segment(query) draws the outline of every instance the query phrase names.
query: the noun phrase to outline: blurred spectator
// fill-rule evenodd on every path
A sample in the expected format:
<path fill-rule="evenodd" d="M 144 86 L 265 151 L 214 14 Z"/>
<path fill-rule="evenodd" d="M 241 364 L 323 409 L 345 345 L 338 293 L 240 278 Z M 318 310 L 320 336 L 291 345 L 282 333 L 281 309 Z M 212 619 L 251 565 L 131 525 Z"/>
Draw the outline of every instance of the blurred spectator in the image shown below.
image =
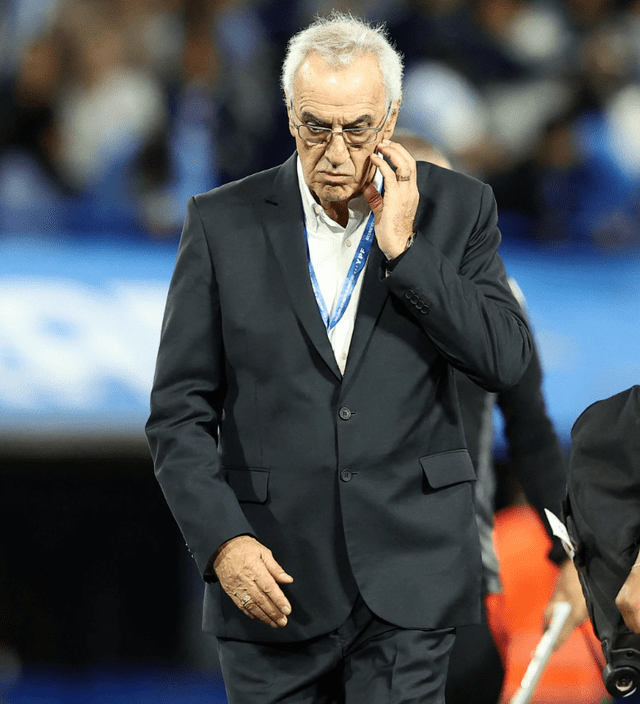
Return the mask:
<path fill-rule="evenodd" d="M 488 177 L 503 212 L 515 212 L 530 219 L 521 230 L 534 240 L 554 246 L 593 247 L 607 251 L 640 246 L 640 129 L 638 118 L 640 111 L 640 86 L 636 79 L 630 38 L 625 29 L 614 24 L 585 33 L 578 53 L 571 105 L 563 114 L 547 124 L 527 158 L 509 168 L 495 171 Z"/>
<path fill-rule="evenodd" d="M 497 703 L 503 685 L 504 671 L 500 655 L 504 657 L 507 646 L 503 631 L 496 619 L 490 620 L 487 614 L 499 615 L 502 598 L 498 559 L 494 544 L 494 522 L 496 483 L 492 446 L 494 409 L 499 409 L 505 420 L 504 431 L 509 450 L 510 471 L 522 486 L 527 498 L 537 511 L 551 538 L 551 532 L 542 509 L 546 507 L 559 512 L 566 482 L 565 461 L 558 437 L 547 413 L 542 387 L 543 374 L 535 343 L 533 356 L 526 372 L 515 386 L 498 394 L 487 393 L 462 373 L 456 372 L 462 418 L 469 451 L 476 473 L 474 491 L 476 514 L 482 550 L 483 584 L 486 601 L 482 624 L 458 628 L 456 642 L 452 652 L 447 683 L 446 699 L 450 704 L 469 701 L 469 691 L 477 687 L 474 702 Z M 550 592 L 544 621 L 549 623 L 554 604 L 565 599 L 571 602 L 572 613 L 558 641 L 558 648 L 587 617 L 586 607 L 580 588 L 577 573 L 557 538 L 548 557 L 560 567 L 556 584 Z M 414 158 L 451 169 L 450 161 L 435 146 L 405 130 L 396 130 L 392 138 L 406 148 Z M 508 279 L 512 291 L 525 312 L 527 307 L 521 291 L 514 279 Z"/>
<path fill-rule="evenodd" d="M 5 0 L 0 6 L 0 80 L 9 76 L 17 69 L 22 55 L 26 48 L 35 40 L 49 30 L 57 9 L 60 0 Z"/>
<path fill-rule="evenodd" d="M 627 24 L 635 56 L 636 70 L 640 70 L 640 0 L 632 0 L 627 7 L 627 12 L 625 13 L 624 20 Z"/>
<path fill-rule="evenodd" d="M 168 123 L 158 130 L 139 156 L 136 189 L 143 221 L 147 229 L 155 235 L 177 235 L 183 220 L 188 196 L 209 190 L 219 184 L 216 141 L 218 137 L 216 95 L 220 73 L 220 59 L 216 44 L 212 39 L 212 26 L 216 2 L 201 1 L 188 3 L 165 0 L 163 17 L 156 15 L 153 22 L 146 23 L 155 33 L 163 26 L 160 36 L 168 34 L 176 40 L 179 36 L 177 72 L 156 50 L 157 69 L 163 77 L 169 112 Z M 171 20 L 168 12 L 169 8 L 174 10 Z M 176 55 L 173 49 L 167 56 Z"/>
<path fill-rule="evenodd" d="M 484 178 L 491 172 L 518 161 L 528 151 L 544 123 L 567 106 L 569 91 L 561 71 L 569 46 L 566 24 L 558 10 L 537 3 L 520 0 L 490 0 L 486 2 L 463 2 L 459 0 L 425 0 L 410 5 L 411 11 L 397 27 L 399 47 L 407 54 L 407 76 L 403 111 L 400 118 L 402 126 L 418 131 L 424 138 L 441 144 L 463 170 Z"/>
<path fill-rule="evenodd" d="M 302 0 L 42 0 L 14 0 L 0 9 L 3 37 L 11 37 L 10 47 L 3 47 L 0 80 L 0 229 L 18 231 L 56 229 L 117 231 L 137 235 L 177 237 L 188 196 L 283 161 L 292 149 L 276 77 L 287 38 L 317 12 L 349 3 Z M 609 251 L 638 245 L 640 234 L 640 0 L 357 0 L 350 9 L 374 21 L 385 21 L 406 60 L 405 94 L 398 124 L 443 147 L 456 168 L 488 181 L 495 188 L 504 236 L 556 247 L 584 246 Z"/>
<path fill-rule="evenodd" d="M 60 0 L 50 33 L 29 45 L 15 78 L 2 85 L 4 99 L 0 111 L 3 137 L 0 147 L 0 199 L 3 205 L 1 227 L 16 230 L 70 229 L 80 231 L 109 230 L 136 234 L 144 230 L 155 235 L 177 235 L 184 213 L 187 193 L 201 192 L 217 185 L 212 94 L 218 74 L 218 62 L 211 36 L 212 16 L 217 2 L 175 0 Z"/>
<path fill-rule="evenodd" d="M 0 84 L 0 225 L 4 230 L 20 229 L 42 225 L 60 226 L 59 209 L 69 185 L 59 165 L 59 133 L 56 118 L 56 103 L 62 80 L 62 53 L 53 33 L 36 39 L 25 51 L 14 77 Z"/>
<path fill-rule="evenodd" d="M 403 109 L 398 124 L 443 147 L 457 168 L 486 180 L 495 188 L 504 236 L 559 247 L 584 247 L 608 251 L 640 245 L 640 68 L 640 2 L 633 0 L 626 9 L 610 0 L 548 4 L 534 0 L 494 0 L 465 2 L 461 0 L 423 0 L 407 4 L 407 13 L 393 31 L 408 59 Z"/>
<path fill-rule="evenodd" d="M 220 82 L 215 97 L 218 105 L 220 137 L 218 141 L 220 173 L 223 181 L 234 180 L 279 163 L 290 155 L 293 149 L 285 117 L 285 110 L 278 82 L 278 74 L 287 38 L 300 27 L 294 24 L 296 2 L 281 1 L 270 4 L 248 0 L 220 0 L 217 5 L 212 28 L 214 40 L 219 47 L 221 64 Z"/>
<path fill-rule="evenodd" d="M 135 225 L 136 215 L 130 192 L 130 170 L 137 155 L 165 119 L 164 96 L 159 82 L 144 63 L 130 52 L 123 26 L 128 14 L 117 10 L 125 10 L 128 3 L 70 0 L 63 9 L 59 21 L 61 29 L 71 48 L 74 59 L 59 100 L 60 164 L 68 180 L 85 195 L 89 212 L 81 208 L 78 213 L 97 221 L 97 225 L 118 227 Z"/>

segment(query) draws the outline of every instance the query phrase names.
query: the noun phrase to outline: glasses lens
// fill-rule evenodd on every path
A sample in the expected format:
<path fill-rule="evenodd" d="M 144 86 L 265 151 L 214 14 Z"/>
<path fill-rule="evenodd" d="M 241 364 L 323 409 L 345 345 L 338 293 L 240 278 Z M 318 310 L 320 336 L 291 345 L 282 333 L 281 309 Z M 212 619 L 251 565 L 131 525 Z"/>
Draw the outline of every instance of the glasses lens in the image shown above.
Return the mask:
<path fill-rule="evenodd" d="M 377 132 L 375 128 L 350 128 L 341 132 L 346 143 L 350 145 L 361 145 L 366 144 L 374 140 Z M 313 144 L 327 143 L 332 133 L 330 129 L 305 125 L 300 125 L 298 129 L 300 137 L 307 142 Z"/>
<path fill-rule="evenodd" d="M 374 139 L 376 134 L 376 128 L 354 128 L 343 131 L 343 135 L 347 144 L 360 145 L 368 143 Z"/>
<path fill-rule="evenodd" d="M 325 128 L 310 127 L 306 125 L 299 125 L 298 130 L 299 134 L 302 139 L 309 143 L 316 144 L 327 142 L 331 134 L 331 131 Z"/>

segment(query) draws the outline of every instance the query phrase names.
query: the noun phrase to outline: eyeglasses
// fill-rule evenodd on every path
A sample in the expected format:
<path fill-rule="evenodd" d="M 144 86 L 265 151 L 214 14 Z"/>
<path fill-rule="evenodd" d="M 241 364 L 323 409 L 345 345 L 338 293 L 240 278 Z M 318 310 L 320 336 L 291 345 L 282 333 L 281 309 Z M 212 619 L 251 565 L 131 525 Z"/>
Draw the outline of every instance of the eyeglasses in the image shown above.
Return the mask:
<path fill-rule="evenodd" d="M 382 125 L 379 127 L 362 127 L 346 128 L 339 130 L 334 130 L 328 127 L 304 124 L 297 124 L 292 120 L 292 124 L 296 129 L 301 139 L 309 145 L 319 145 L 328 143 L 333 135 L 337 134 L 341 135 L 347 145 L 357 147 L 365 145 L 374 141 L 379 133 L 384 127 L 391 113 L 392 105 L 390 104 L 385 115 Z M 290 106 L 291 115 L 293 116 L 293 105 L 291 101 Z"/>

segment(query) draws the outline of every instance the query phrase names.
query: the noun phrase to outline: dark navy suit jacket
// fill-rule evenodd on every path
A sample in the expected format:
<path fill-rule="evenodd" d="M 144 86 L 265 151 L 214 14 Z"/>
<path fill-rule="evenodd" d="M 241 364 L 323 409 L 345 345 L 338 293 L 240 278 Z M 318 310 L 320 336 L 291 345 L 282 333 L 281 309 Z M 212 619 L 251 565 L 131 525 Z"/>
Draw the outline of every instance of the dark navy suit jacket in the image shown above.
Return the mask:
<path fill-rule="evenodd" d="M 359 592 L 378 617 L 405 628 L 440 628 L 474 622 L 480 615 L 481 564 L 471 487 L 474 476 L 461 425 L 452 367 L 458 368 L 488 390 L 498 391 L 514 385 L 527 367 L 532 345 L 520 308 L 510 292 L 497 248 L 500 240 L 495 203 L 489 187 L 469 177 L 425 163 L 418 163 L 419 202 L 415 242 L 386 277 L 382 253 L 374 242 L 364 279 L 346 371 L 341 375 L 319 313 L 310 282 L 294 156 L 286 164 L 191 198 L 165 313 L 147 433 L 158 479 L 202 575 L 217 546 L 238 534 L 252 534 L 296 580 L 283 588 L 293 606 L 288 626 L 276 630 L 243 616 L 213 578 L 206 586 L 204 628 L 216 635 L 254 641 L 297 641 L 331 631 L 345 621 Z"/>

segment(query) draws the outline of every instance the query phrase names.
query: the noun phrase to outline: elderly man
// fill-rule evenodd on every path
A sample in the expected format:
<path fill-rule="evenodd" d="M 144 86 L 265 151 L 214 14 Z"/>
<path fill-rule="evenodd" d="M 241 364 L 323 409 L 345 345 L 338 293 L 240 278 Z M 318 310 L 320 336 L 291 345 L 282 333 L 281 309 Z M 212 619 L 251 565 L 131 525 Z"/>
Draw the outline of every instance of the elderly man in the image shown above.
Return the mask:
<path fill-rule="evenodd" d="M 416 162 L 405 149 L 391 141 L 401 99 L 402 62 L 381 29 L 337 13 L 292 37 L 281 76 L 296 153 L 283 165 L 191 199 L 167 303 L 147 431 L 159 482 L 206 583 L 203 629 L 216 635 L 229 702 L 360 702 L 377 703 L 442 702 L 447 664 L 456 626 L 479 619 L 481 566 L 471 487 L 474 475 L 461 426 L 452 368 L 460 369 L 489 391 L 515 384 L 528 364 L 532 345 L 522 314 L 508 287 L 499 255 L 496 209 L 489 187 L 463 175 Z"/>

